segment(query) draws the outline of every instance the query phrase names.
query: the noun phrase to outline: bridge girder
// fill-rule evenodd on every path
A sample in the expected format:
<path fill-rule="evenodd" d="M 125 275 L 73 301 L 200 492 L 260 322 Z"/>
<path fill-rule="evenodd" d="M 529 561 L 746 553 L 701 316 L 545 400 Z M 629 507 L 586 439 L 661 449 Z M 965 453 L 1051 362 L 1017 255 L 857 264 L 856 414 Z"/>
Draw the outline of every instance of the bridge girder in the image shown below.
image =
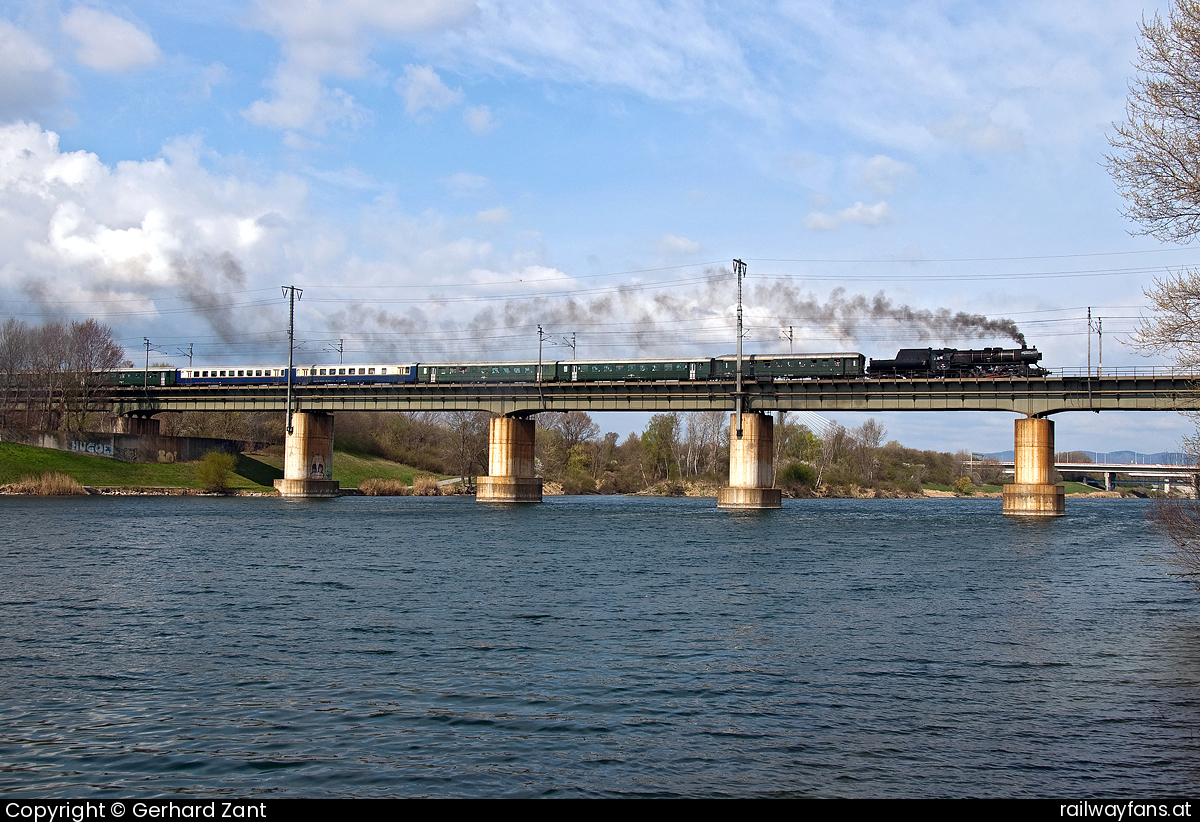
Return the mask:
<path fill-rule="evenodd" d="M 1069 411 L 1151 411 L 1200 409 L 1200 389 L 1192 377 L 1178 376 L 995 378 L 864 380 L 802 380 L 745 385 L 745 409 L 756 411 L 877 412 L 890 411 L 1003 411 L 1039 417 Z M 307 411 L 440 411 L 481 410 L 509 416 L 525 416 L 542 411 L 729 411 L 734 409 L 734 382 L 614 382 L 610 383 L 428 384 L 352 386 L 302 386 L 293 389 L 297 409 Z M 177 386 L 116 389 L 110 399 L 113 411 L 122 415 L 143 415 L 169 411 L 286 411 L 286 389 L 274 386 Z"/>

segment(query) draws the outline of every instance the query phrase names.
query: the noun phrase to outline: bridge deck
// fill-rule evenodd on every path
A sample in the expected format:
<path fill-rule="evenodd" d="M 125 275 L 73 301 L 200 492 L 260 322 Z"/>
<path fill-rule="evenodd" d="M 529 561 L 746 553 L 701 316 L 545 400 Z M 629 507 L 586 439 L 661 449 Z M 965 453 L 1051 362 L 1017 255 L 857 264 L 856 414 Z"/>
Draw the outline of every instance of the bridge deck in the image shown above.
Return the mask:
<path fill-rule="evenodd" d="M 920 379 L 868 380 L 802 380 L 745 385 L 746 411 L 1006 411 L 1038 416 L 1068 411 L 1200 409 L 1200 388 L 1194 375 L 1141 376 Z M 294 387 L 295 409 L 309 411 L 432 411 L 483 410 L 501 414 L 528 414 L 540 411 L 730 411 L 734 409 L 733 382 L 613 382 L 609 383 L 437 384 Z M 115 389 L 111 402 L 116 413 L 143 414 L 165 411 L 286 411 L 286 388 L 275 386 L 153 386 Z"/>

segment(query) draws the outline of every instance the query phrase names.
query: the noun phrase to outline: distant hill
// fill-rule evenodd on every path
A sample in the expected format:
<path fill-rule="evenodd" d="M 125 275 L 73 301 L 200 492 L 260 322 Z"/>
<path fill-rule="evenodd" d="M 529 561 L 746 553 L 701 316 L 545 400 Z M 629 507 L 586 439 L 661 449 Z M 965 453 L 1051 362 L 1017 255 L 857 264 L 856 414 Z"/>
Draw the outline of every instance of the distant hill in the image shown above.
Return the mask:
<path fill-rule="evenodd" d="M 1188 465 L 1195 464 L 1196 460 L 1188 454 L 1177 452 L 1170 452 L 1142 453 L 1125 450 L 1121 451 L 1100 452 L 1078 449 L 1074 449 L 1091 456 L 1094 462 L 1102 462 L 1132 464 L 1167 464 Z M 989 453 L 976 455 L 988 458 L 993 458 L 1003 462 L 1014 460 L 1014 450 L 1006 451 Z"/>

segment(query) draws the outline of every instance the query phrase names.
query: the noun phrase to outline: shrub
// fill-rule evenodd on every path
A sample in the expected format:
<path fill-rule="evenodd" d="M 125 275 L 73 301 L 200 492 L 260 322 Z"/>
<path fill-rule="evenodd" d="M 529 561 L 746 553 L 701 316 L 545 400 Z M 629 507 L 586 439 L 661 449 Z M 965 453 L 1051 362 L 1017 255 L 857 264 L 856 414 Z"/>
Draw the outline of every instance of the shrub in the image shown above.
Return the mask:
<path fill-rule="evenodd" d="M 204 456 L 197 469 L 197 478 L 202 487 L 207 491 L 222 492 L 229 490 L 231 481 L 238 458 L 234 455 L 218 451 L 212 451 Z"/>
<path fill-rule="evenodd" d="M 397 478 L 381 478 L 373 477 L 366 479 L 360 483 L 359 490 L 366 496 L 409 496 L 412 492 L 410 487 Z"/>
<path fill-rule="evenodd" d="M 813 487 L 816 482 L 816 476 L 812 467 L 804 463 L 794 461 L 778 473 L 777 482 L 781 487 L 789 489 L 801 487 Z"/>
<path fill-rule="evenodd" d="M 425 474 L 415 476 L 413 480 L 412 493 L 415 496 L 436 496 L 440 495 L 441 491 L 437 478 L 431 475 Z"/>
<path fill-rule="evenodd" d="M 970 495 L 973 484 L 972 479 L 967 476 L 961 476 L 954 483 L 954 488 L 957 493 L 964 495 Z"/>
<path fill-rule="evenodd" d="M 78 495 L 86 495 L 87 492 L 80 483 L 68 475 L 58 472 L 46 472 L 38 476 L 30 475 L 22 477 L 20 481 L 8 487 L 13 493 L 43 496 Z"/>

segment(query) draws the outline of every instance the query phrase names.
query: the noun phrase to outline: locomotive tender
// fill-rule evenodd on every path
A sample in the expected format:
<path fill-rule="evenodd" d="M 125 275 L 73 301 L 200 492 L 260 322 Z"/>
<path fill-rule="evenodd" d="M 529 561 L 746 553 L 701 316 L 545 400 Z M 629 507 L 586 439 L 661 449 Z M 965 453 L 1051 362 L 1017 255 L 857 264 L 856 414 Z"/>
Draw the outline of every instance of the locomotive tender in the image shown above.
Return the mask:
<path fill-rule="evenodd" d="M 293 369 L 292 384 L 341 386 L 378 384 L 439 383 L 620 382 L 645 381 L 732 381 L 736 379 L 735 356 L 668 360 L 633 359 L 614 361 L 550 361 L 538 363 L 379 363 L 299 366 Z M 900 349 L 895 359 L 868 359 L 860 353 L 850 352 L 789 355 L 749 355 L 743 359 L 743 382 L 754 383 L 806 379 L 900 379 L 950 377 L 1038 377 L 1049 373 L 1037 365 L 1042 355 L 1034 348 L 965 350 L 961 349 Z M 282 385 L 287 383 L 287 368 L 273 365 L 194 367 L 179 369 L 122 370 L 112 373 L 110 383 L 123 386 L 223 385 Z"/>

